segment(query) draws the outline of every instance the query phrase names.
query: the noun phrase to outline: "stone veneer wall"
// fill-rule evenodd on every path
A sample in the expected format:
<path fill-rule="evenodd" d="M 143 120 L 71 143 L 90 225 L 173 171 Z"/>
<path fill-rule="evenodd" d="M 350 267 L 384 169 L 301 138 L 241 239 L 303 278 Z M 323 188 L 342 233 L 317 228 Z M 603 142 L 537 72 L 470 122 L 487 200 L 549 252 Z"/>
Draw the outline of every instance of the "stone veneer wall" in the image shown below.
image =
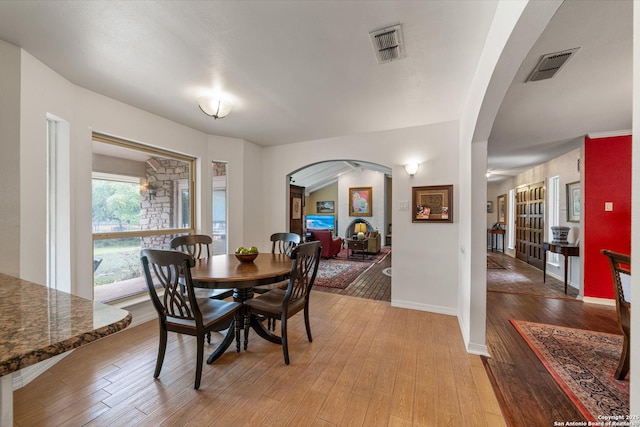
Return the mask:
<path fill-rule="evenodd" d="M 213 172 L 213 177 L 224 176 L 226 175 L 226 166 L 227 164 L 223 162 L 212 162 Z"/>
<path fill-rule="evenodd" d="M 155 158 L 162 165 L 156 170 L 147 164 L 146 169 L 146 177 L 148 184 L 148 189 L 154 188 L 156 192 L 155 198 L 149 195 L 149 191 L 145 192 L 141 201 L 141 230 L 152 230 L 174 228 L 178 225 L 175 224 L 176 217 L 175 212 L 176 206 L 175 189 L 180 181 L 189 179 L 188 164 L 179 160 Z M 173 236 L 148 236 L 142 238 L 142 247 L 162 248 L 167 249 Z"/>

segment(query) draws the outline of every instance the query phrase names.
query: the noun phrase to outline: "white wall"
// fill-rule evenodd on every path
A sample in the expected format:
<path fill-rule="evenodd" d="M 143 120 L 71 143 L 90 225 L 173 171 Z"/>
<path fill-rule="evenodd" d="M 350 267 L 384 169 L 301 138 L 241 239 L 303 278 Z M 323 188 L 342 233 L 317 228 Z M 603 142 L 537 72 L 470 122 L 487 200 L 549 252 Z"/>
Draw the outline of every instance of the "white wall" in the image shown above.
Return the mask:
<path fill-rule="evenodd" d="M 21 223 L 20 244 L 20 277 L 41 284 L 45 283 L 46 214 L 44 189 L 46 181 L 46 118 L 48 112 L 69 122 L 71 129 L 70 143 L 71 149 L 67 165 L 71 174 L 69 193 L 71 197 L 68 208 L 71 225 L 71 293 L 92 299 L 91 169 L 92 161 L 91 130 L 190 155 L 199 158 L 196 186 L 199 202 L 198 223 L 204 233 L 210 231 L 211 225 L 211 160 L 229 161 L 230 181 L 243 186 L 245 173 L 253 180 L 260 179 L 260 149 L 254 144 L 241 140 L 210 136 L 98 94 L 75 86 L 22 50 L 20 161 L 21 165 L 20 186 Z M 259 190 L 249 185 L 229 192 L 230 204 L 235 212 L 245 212 L 246 201 L 261 203 Z M 244 230 L 256 234 L 261 224 L 260 216 L 240 215 L 231 224 L 235 231 Z M 249 167 L 254 173 L 245 172 Z"/>
<path fill-rule="evenodd" d="M 19 127 L 20 117 L 20 50 L 14 46 L 0 40 L 0 95 L 0 128 L 2 132 L 0 147 L 0 158 L 2 162 L 0 169 L 0 182 L 2 182 L 0 193 L 2 201 L 0 205 L 0 233 L 3 243 L 0 247 L 0 272 L 16 276 L 20 273 L 20 198 L 20 131 Z"/>
<path fill-rule="evenodd" d="M 486 355 L 486 249 L 483 222 L 485 212 L 486 184 L 485 172 L 489 134 L 502 99 L 526 53 L 546 24 L 551 14 L 543 24 L 535 28 L 518 28 L 521 23 L 523 27 L 530 22 L 522 18 L 529 1 L 514 2 L 500 1 L 498 5 L 490 30 L 464 105 L 460 120 L 459 156 L 461 209 L 459 241 L 457 245 L 459 293 L 458 317 L 464 341 L 468 351 Z M 505 55 L 510 48 L 513 52 Z M 534 23 L 538 23 L 539 19 L 533 19 Z"/>
<path fill-rule="evenodd" d="M 379 230 L 381 234 L 384 230 L 385 218 L 385 179 L 383 173 L 370 170 L 365 170 L 361 171 L 355 171 L 341 175 L 338 179 L 338 228 L 335 234 L 344 238 L 351 237 L 345 235 L 345 230 L 352 221 L 356 219 L 361 218 L 369 223 L 373 228 Z M 351 203 L 349 191 L 350 187 L 372 187 L 372 216 L 366 217 L 350 216 L 349 214 Z"/>
<path fill-rule="evenodd" d="M 632 147 L 632 239 L 632 254 L 640 254 L 640 148 L 640 144 L 634 143 Z M 630 381 L 630 414 L 640 414 L 640 369 L 635 368 L 640 365 L 637 361 L 640 357 L 640 328 L 634 327 L 631 332 L 631 359 L 630 364 L 634 369 L 630 371 L 629 377 Z M 633 76 L 640 76 L 640 6 L 634 1 L 633 32 L 633 58 Z M 637 131 L 640 126 L 640 80 L 634 77 L 633 84 L 633 140 L 637 141 L 638 132 Z M 631 319 L 631 325 L 640 325 L 640 310 L 632 310 Z M 633 255 L 631 267 L 633 271 L 640 271 L 640 257 Z M 637 291 L 638 274 L 633 274 L 632 279 L 632 285 Z"/>
<path fill-rule="evenodd" d="M 265 213 L 262 241 L 268 241 L 271 231 L 286 228 L 288 174 L 309 164 L 327 160 L 357 159 L 389 166 L 393 172 L 391 209 L 393 213 L 393 248 L 392 305 L 457 315 L 457 258 L 453 254 L 457 253 L 458 227 L 458 122 L 448 122 L 433 125 L 407 128 L 361 135 L 339 137 L 282 146 L 271 147 L 263 149 L 263 193 L 269 195 L 271 207 Z M 454 184 L 454 223 L 425 224 L 411 222 L 411 186 Z M 403 164 L 415 159 L 421 164 L 418 171 L 412 178 L 405 173 Z M 406 203 L 406 211 L 400 207 Z"/>

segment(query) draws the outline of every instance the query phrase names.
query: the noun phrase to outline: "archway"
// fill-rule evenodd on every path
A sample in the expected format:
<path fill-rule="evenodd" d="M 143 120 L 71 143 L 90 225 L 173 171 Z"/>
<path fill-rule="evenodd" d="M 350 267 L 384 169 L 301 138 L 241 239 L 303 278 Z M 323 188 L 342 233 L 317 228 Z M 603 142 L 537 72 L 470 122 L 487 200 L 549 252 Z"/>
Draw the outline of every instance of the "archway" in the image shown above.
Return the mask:
<path fill-rule="evenodd" d="M 392 170 L 384 165 L 358 160 L 329 160 L 306 165 L 288 174 L 289 184 L 305 188 L 305 200 L 303 208 L 303 215 L 335 215 L 334 233 L 341 237 L 346 237 L 345 232 L 347 226 L 354 217 L 363 216 L 373 229 L 379 230 L 380 234 L 385 237 L 391 234 L 392 214 L 391 205 L 391 188 Z M 363 215 L 351 213 L 348 208 L 349 188 L 368 188 L 372 190 L 369 211 Z"/>

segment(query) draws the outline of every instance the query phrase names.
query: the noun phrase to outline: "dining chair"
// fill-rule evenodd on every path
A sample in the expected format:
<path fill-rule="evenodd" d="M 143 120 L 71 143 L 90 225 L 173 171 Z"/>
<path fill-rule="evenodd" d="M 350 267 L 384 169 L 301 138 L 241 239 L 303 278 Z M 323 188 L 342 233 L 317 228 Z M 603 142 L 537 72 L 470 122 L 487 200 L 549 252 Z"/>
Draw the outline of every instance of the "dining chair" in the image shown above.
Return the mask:
<path fill-rule="evenodd" d="M 271 235 L 270 240 L 272 244 L 271 253 L 274 254 L 285 254 L 290 256 L 293 249 L 301 242 L 301 236 L 295 233 L 279 232 L 281 233 L 275 233 Z M 285 281 L 273 284 L 254 286 L 254 292 L 260 294 L 266 293 L 270 290 L 278 288 L 285 289 L 289 281 Z"/>
<path fill-rule="evenodd" d="M 210 246 L 212 243 L 212 238 L 207 235 L 194 234 L 192 235 L 184 235 L 173 238 L 170 242 L 170 248 L 178 250 L 189 254 L 197 259 L 206 258 L 211 256 Z M 196 292 L 199 296 L 207 296 L 216 299 L 225 299 L 233 295 L 233 289 L 197 289 Z"/>
<path fill-rule="evenodd" d="M 285 364 L 289 364 L 287 325 L 288 319 L 300 311 L 304 311 L 304 319 L 308 340 L 312 343 L 312 337 L 309 320 L 309 297 L 316 275 L 319 263 L 321 250 L 320 242 L 316 241 L 300 244 L 291 251 L 292 265 L 291 273 L 286 290 L 280 289 L 274 289 L 244 302 L 245 314 L 244 348 L 247 349 L 248 345 L 249 326 L 251 317 L 256 315 L 281 321 L 281 340 Z"/>
<path fill-rule="evenodd" d="M 163 250 L 143 249 L 140 254 L 148 289 L 154 306 L 158 314 L 160 330 L 159 346 L 154 378 L 159 377 L 166 351 L 168 331 L 197 337 L 197 356 L 196 373 L 194 389 L 198 389 L 201 381 L 205 335 L 213 331 L 220 331 L 234 326 L 237 345 L 236 350 L 240 352 L 240 303 L 206 298 L 197 298 L 194 289 L 190 268 L 195 265 L 195 259 L 190 255 L 176 250 Z M 181 276 L 186 292 L 182 292 L 180 280 Z"/>
<path fill-rule="evenodd" d="M 289 256 L 291 255 L 291 251 L 299 244 L 301 240 L 300 235 L 293 233 L 281 232 L 272 234 L 270 238 L 272 244 L 271 251 L 272 254 L 285 254 Z M 258 294 L 263 294 L 274 289 L 286 289 L 289 280 L 284 280 L 284 281 L 276 283 L 264 285 L 259 285 L 254 288 L 254 292 Z M 276 320 L 268 317 L 267 322 L 267 328 L 270 330 L 275 330 L 276 324 Z"/>
<path fill-rule="evenodd" d="M 631 286 L 630 288 L 631 275 L 630 256 L 618 253 L 608 250 L 600 250 L 608 258 L 612 275 L 616 304 L 616 308 L 619 326 L 623 334 L 623 347 L 618 366 L 614 375 L 617 380 L 623 380 L 629 371 L 630 363 L 630 344 Z"/>

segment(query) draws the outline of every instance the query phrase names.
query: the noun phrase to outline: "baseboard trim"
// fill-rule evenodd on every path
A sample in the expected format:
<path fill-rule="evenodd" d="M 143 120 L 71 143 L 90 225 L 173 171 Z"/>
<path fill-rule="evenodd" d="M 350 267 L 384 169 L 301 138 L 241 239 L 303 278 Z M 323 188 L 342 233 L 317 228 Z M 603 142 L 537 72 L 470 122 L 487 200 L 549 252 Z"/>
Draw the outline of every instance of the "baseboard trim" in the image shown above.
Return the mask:
<path fill-rule="evenodd" d="M 438 314 L 442 314 L 446 315 L 457 316 L 457 313 L 455 309 L 447 307 L 433 305 L 423 304 L 419 304 L 411 301 L 393 300 L 392 298 L 391 306 L 395 307 L 411 309 L 422 311 L 430 312 Z"/>
<path fill-rule="evenodd" d="M 17 390 L 25 386 L 42 374 L 61 360 L 73 352 L 75 350 L 70 350 L 70 351 L 57 355 L 17 371 L 13 372 L 12 376 L 13 390 Z"/>
<path fill-rule="evenodd" d="M 490 358 L 491 356 L 486 345 L 477 344 L 473 343 L 468 343 L 467 346 L 467 351 L 468 353 L 486 357 Z"/>
<path fill-rule="evenodd" d="M 547 269 L 547 276 L 549 276 L 554 278 L 564 283 L 564 277 L 552 272 Z M 567 285 L 576 289 L 579 289 L 579 286 L 569 280 Z"/>
<path fill-rule="evenodd" d="M 608 306 L 615 306 L 616 304 L 614 299 L 598 298 L 594 297 L 590 297 L 584 296 L 583 298 L 583 302 L 592 304 L 596 304 Z"/>
<path fill-rule="evenodd" d="M 75 350 L 71 350 L 42 361 L 36 364 L 24 368 L 12 374 L 12 382 L 13 390 L 19 389 L 25 386 L 57 363 Z M 157 318 L 156 312 L 148 296 L 146 298 L 135 300 L 130 300 L 128 305 L 122 302 L 113 305 L 128 311 L 132 314 L 132 323 L 127 327 L 133 327 Z"/>

